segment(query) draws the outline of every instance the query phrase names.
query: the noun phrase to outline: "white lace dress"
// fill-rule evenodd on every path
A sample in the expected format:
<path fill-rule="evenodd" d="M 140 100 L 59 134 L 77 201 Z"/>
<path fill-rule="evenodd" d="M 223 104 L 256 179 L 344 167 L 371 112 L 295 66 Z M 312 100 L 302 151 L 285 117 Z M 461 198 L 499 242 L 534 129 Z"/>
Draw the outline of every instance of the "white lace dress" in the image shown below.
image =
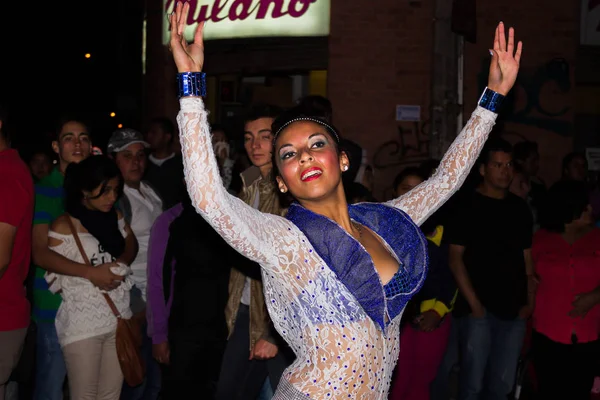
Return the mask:
<path fill-rule="evenodd" d="M 297 357 L 294 363 L 286 370 L 275 395 L 275 399 L 386 399 L 393 371 L 399 353 L 399 326 L 401 314 L 396 316 L 383 329 L 370 318 L 349 290 L 316 252 L 306 236 L 290 220 L 274 215 L 261 213 L 235 197 L 228 194 L 221 183 L 218 166 L 213 153 L 207 115 L 201 98 L 185 97 L 180 100 L 181 109 L 177 118 L 180 131 L 187 187 L 197 211 L 238 251 L 261 265 L 264 284 L 264 292 L 270 316 L 277 330 L 293 349 Z M 464 181 L 480 152 L 495 122 L 496 114 L 478 107 L 465 127 L 447 152 L 434 176 L 404 196 L 386 203 L 407 213 L 416 224 L 421 224 L 455 192 Z"/>
<path fill-rule="evenodd" d="M 46 272 L 45 278 L 49 285 L 49 290 L 54 293 L 60 292 L 63 300 L 58 310 L 55 323 L 59 342 L 62 347 L 74 342 L 105 334 L 116 330 L 117 320 L 107 303 L 102 291 L 96 287 L 88 279 Z M 123 318 L 129 319 L 132 315 L 129 305 L 130 299 L 129 293 L 132 286 L 130 267 L 123 265 L 111 269 L 113 273 L 126 277 L 121 285 L 108 293 Z M 88 233 L 79 233 L 80 240 L 92 267 L 114 261 L 114 257 L 104 250 L 96 238 Z M 85 263 L 73 236 L 60 234 L 50 230 L 48 236 L 61 241 L 59 245 L 49 247 L 54 251 L 75 262 Z M 119 222 L 119 229 L 122 235 L 126 236 L 123 218 Z"/>

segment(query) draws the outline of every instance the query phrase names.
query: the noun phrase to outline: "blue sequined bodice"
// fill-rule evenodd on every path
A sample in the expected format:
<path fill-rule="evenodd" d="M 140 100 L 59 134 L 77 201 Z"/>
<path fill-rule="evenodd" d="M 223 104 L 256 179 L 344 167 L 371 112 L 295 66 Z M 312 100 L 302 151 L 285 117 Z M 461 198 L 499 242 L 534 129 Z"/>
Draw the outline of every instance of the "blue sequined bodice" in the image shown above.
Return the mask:
<path fill-rule="evenodd" d="M 372 320 L 384 331 L 388 323 L 401 314 L 407 302 L 420 288 L 426 276 L 427 264 L 427 246 L 426 239 L 420 230 L 405 213 L 399 210 L 382 204 L 362 203 L 349 206 L 348 210 L 351 219 L 365 226 L 377 234 L 401 266 L 390 282 L 383 286 L 372 259 L 363 246 L 337 224 L 327 218 L 312 212 L 295 203 L 290 206 L 287 216 L 307 237 L 317 253 L 358 301 Z"/>
<path fill-rule="evenodd" d="M 411 283 L 408 278 L 408 276 L 403 270 L 402 264 L 398 271 L 394 275 L 389 282 L 384 285 L 384 289 L 386 298 L 390 299 L 399 294 L 404 293 L 411 287 Z"/>

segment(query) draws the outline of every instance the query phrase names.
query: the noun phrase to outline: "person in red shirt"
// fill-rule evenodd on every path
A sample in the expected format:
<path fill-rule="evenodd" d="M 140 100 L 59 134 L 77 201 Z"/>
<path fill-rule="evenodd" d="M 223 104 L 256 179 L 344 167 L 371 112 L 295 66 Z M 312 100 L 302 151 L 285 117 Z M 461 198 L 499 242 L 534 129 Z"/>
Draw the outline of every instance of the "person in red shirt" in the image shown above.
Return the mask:
<path fill-rule="evenodd" d="M 19 359 L 29 323 L 30 315 L 30 305 L 26 297 L 24 282 L 27 276 L 30 261 L 31 247 L 31 239 L 34 197 L 33 181 L 28 168 L 22 160 L 16 150 L 10 148 L 8 136 L 5 129 L 6 115 L 0 105 L 0 269 L 0 400 L 4 400 L 5 386 L 11 374 Z"/>
<path fill-rule="evenodd" d="M 539 281 L 533 317 L 532 347 L 533 361 L 538 381 L 538 388 L 541 399 L 551 399 L 588 400 L 600 359 L 600 307 L 596 306 L 600 303 L 600 229 L 595 227 L 587 189 L 583 181 L 560 181 L 549 190 L 546 204 L 541 215 L 542 229 L 537 232 L 533 239 L 532 252 Z"/>

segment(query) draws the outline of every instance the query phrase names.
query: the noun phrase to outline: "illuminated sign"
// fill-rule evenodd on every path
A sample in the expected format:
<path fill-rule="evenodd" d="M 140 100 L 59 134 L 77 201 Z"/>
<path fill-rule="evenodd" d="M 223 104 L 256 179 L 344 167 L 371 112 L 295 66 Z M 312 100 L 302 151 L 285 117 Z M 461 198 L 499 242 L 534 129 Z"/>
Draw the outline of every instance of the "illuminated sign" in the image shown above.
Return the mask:
<path fill-rule="evenodd" d="M 258 37 L 284 37 L 325 36 L 329 35 L 330 9 L 330 0 L 188 0 L 190 10 L 185 31 L 185 36 L 188 41 L 192 41 L 194 32 L 199 22 L 206 21 L 204 36 L 205 40 Z M 169 21 L 165 20 L 163 32 L 163 43 L 169 43 Z M 173 11 L 177 0 L 165 0 L 165 8 L 167 15 Z"/>

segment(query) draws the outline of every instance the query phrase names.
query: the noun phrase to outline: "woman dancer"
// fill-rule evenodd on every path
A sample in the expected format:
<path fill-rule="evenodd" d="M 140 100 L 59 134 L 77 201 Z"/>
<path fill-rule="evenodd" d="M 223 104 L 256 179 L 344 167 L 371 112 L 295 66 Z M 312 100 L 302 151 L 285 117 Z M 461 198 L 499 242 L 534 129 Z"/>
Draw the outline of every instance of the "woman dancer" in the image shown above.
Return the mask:
<path fill-rule="evenodd" d="M 219 171 L 212 149 L 207 114 L 202 100 L 203 76 L 201 72 L 204 59 L 201 23 L 196 31 L 193 43 L 188 44 L 183 36 L 189 5 L 178 3 L 171 17 L 171 50 L 179 72 L 181 108 L 178 118 L 188 191 L 197 211 L 239 252 L 261 264 L 266 302 L 275 327 L 296 353 L 297 360 L 285 371 L 274 399 L 385 399 L 398 354 L 400 317 L 406 303 L 419 289 L 426 275 L 427 255 L 426 241 L 418 227 L 457 190 L 467 175 L 494 124 L 496 114 L 486 109 L 495 110 L 496 100 L 506 95 L 516 81 L 522 44 L 514 47 L 514 30 L 510 29 L 507 44 L 503 24 L 497 26 L 488 88 L 468 123 L 448 151 L 435 175 L 406 195 L 384 204 L 346 205 L 341 173 L 349 168 L 349 158 L 338 149 L 339 136 L 335 128 L 322 119 L 291 112 L 279 118 L 273 126 L 274 146 L 274 166 L 278 169 L 277 182 L 280 190 L 291 194 L 298 202 L 291 206 L 287 218 L 260 213 L 227 193 L 220 182 Z"/>

